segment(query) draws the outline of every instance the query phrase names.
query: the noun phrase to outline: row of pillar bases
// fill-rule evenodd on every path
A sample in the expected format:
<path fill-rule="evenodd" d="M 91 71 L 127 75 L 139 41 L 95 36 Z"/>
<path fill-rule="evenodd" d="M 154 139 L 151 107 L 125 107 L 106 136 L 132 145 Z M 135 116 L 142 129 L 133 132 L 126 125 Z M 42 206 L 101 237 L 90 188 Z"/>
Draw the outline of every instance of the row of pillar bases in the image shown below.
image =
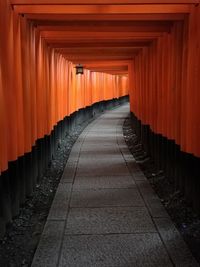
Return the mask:
<path fill-rule="evenodd" d="M 13 218 L 19 214 L 20 208 L 25 202 L 27 198 L 32 196 L 36 187 L 36 185 L 40 183 L 56 152 L 60 144 L 60 140 L 62 140 L 69 135 L 73 135 L 73 133 L 78 126 L 83 124 L 86 125 L 92 119 L 99 115 L 106 110 L 111 109 L 128 101 L 128 97 L 121 97 L 123 98 L 99 102 L 73 113 L 70 117 L 66 117 L 55 126 L 50 135 L 36 141 L 36 143 L 31 152 L 26 154 L 15 161 L 9 163 L 9 167 L 7 171 L 3 172 L 0 176 L 0 238 L 6 233 L 6 225 L 11 222 Z"/>
<path fill-rule="evenodd" d="M 135 131 L 140 143 L 141 143 L 146 154 L 146 156 L 150 157 L 154 162 L 156 168 L 158 172 L 163 171 L 165 175 L 174 186 L 174 192 L 179 191 L 184 195 L 185 199 L 189 205 L 191 205 L 195 212 L 200 213 L 200 184 L 199 173 L 200 159 L 191 154 L 181 151 L 180 146 L 176 144 L 174 140 L 170 140 L 160 134 L 157 134 L 152 131 L 149 125 L 143 125 L 139 119 L 132 113 L 131 118 L 132 125 Z"/>

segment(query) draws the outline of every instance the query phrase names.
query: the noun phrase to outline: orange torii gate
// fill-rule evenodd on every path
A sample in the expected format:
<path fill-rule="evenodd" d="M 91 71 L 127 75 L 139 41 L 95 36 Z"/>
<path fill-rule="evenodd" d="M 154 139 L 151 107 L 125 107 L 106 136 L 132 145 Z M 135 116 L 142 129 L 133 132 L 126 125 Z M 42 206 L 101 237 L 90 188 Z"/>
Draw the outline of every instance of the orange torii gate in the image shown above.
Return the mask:
<path fill-rule="evenodd" d="M 200 48 L 200 11 L 199 0 L 167 0 L 161 1 L 155 0 L 42 0 L 0 0 L 0 133 L 0 173 L 7 172 L 10 163 L 31 152 L 37 141 L 50 135 L 54 127 L 66 117 L 81 109 L 98 102 L 123 96 L 130 94 L 131 111 L 143 127 L 147 125 L 152 132 L 174 142 L 182 152 L 190 154 L 196 158 L 200 158 L 200 130 L 199 107 L 200 99 L 199 82 Z M 80 77 L 75 75 L 75 66 L 80 62 L 85 68 L 85 74 Z"/>

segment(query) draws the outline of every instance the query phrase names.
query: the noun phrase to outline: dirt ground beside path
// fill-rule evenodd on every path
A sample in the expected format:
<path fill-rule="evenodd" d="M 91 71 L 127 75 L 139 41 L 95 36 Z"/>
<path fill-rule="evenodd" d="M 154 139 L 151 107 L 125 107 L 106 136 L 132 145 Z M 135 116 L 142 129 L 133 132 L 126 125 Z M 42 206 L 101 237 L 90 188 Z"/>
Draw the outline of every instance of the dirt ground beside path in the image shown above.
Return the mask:
<path fill-rule="evenodd" d="M 24 206 L 20 208 L 20 213 L 7 228 L 7 233 L 4 238 L 0 242 L 0 267 L 26 267 L 31 266 L 32 260 L 45 224 L 53 199 L 63 171 L 73 145 L 79 135 L 88 123 L 86 123 L 79 126 L 77 126 L 73 133 L 68 135 L 65 139 L 61 141 L 54 157 L 40 184 L 37 184 L 37 187 L 32 196 L 25 202 Z"/>
<path fill-rule="evenodd" d="M 125 121 L 123 127 L 124 137 L 129 149 L 137 161 L 137 159 L 145 158 L 139 164 L 141 169 L 160 198 L 167 211 L 171 217 L 177 228 L 181 234 L 183 238 L 189 247 L 192 253 L 200 265 L 200 217 L 192 211 L 191 207 L 187 204 L 182 195 L 179 191 L 175 192 L 174 191 L 175 186 L 174 186 L 173 182 L 168 180 L 165 175 L 162 171 L 157 171 L 155 167 L 154 163 L 151 158 L 146 158 L 145 152 L 143 150 L 141 144 L 139 144 L 137 137 L 134 130 L 131 126 L 131 120 L 129 116 Z"/>

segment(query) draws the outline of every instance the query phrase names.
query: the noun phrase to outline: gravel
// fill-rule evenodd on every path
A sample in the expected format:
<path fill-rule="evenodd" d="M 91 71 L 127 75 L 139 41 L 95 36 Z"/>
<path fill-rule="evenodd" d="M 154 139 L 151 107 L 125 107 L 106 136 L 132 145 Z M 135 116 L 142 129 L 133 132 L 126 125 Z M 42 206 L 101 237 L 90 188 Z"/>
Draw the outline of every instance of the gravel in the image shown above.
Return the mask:
<path fill-rule="evenodd" d="M 142 144 L 139 143 L 138 139 L 134 130 L 132 127 L 130 116 L 125 121 L 123 127 L 124 137 L 129 149 L 139 164 L 141 169 L 146 177 L 147 177 L 152 187 L 158 195 L 160 197 L 161 201 L 174 222 L 177 228 L 180 232 L 183 238 L 188 245 L 192 253 L 198 262 L 200 263 L 200 216 L 195 213 L 192 209 L 186 202 L 183 196 L 180 191 L 174 191 L 175 186 L 173 182 L 166 177 L 164 172 L 161 170 L 158 171 L 152 159 L 148 157 L 148 156 L 143 149 Z"/>
<path fill-rule="evenodd" d="M 52 161 L 49 167 L 46 171 L 39 184 L 38 183 L 32 196 L 26 200 L 25 204 L 20 209 L 19 215 L 8 225 L 6 234 L 2 240 L 0 240 L 0 267 L 26 267 L 30 266 L 42 232 L 57 188 L 72 147 L 77 138 L 85 127 L 87 126 L 88 122 L 76 127 L 71 134 L 70 134 L 62 140 L 60 140 L 59 145 Z"/>

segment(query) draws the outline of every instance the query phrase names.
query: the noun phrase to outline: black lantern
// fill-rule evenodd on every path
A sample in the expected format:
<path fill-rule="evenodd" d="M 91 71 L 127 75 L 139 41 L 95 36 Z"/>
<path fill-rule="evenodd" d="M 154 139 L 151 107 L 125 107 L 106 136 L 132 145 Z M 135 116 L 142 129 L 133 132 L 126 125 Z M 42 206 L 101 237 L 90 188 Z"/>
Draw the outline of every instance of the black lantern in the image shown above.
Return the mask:
<path fill-rule="evenodd" d="M 76 75 L 81 74 L 85 73 L 83 71 L 83 66 L 81 64 L 77 64 L 79 65 L 76 65 Z"/>

